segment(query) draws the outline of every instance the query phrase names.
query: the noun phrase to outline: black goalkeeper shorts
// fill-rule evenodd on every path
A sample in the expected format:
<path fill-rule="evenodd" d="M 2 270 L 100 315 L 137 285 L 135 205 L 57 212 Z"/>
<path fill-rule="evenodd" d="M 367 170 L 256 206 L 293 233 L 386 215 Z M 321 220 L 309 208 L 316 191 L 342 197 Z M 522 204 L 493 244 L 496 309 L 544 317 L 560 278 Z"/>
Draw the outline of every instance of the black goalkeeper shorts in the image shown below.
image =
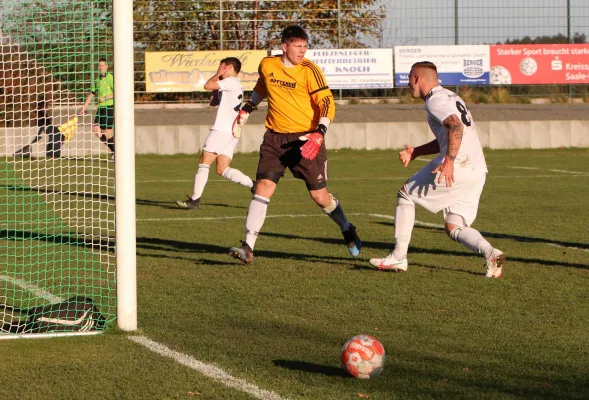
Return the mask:
<path fill-rule="evenodd" d="M 113 129 L 114 125 L 114 106 L 99 106 L 95 118 L 94 123 L 102 129 Z"/>
<path fill-rule="evenodd" d="M 295 178 L 303 180 L 306 184 L 308 190 L 318 190 L 326 187 L 327 175 L 327 154 L 325 143 L 322 144 L 316 157 L 314 160 L 309 160 L 302 157 L 301 152 L 301 146 L 305 143 L 298 138 L 304 133 L 288 134 L 275 133 L 271 131 L 266 131 L 260 149 L 260 155 L 256 177 L 256 179 L 269 179 L 278 184 L 279 179 L 284 175 L 286 168 L 290 170 Z"/>

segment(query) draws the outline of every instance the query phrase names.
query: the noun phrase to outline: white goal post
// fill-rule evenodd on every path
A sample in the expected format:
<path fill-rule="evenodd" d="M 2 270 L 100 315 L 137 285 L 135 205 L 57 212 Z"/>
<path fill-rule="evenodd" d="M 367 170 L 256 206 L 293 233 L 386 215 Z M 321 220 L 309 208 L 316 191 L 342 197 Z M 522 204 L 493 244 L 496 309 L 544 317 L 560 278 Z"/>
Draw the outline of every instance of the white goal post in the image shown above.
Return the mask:
<path fill-rule="evenodd" d="M 117 152 L 115 163 L 116 220 L 117 308 L 117 323 L 120 329 L 127 331 L 137 330 L 136 245 L 135 170 L 134 98 L 133 20 L 133 0 L 113 0 L 113 21 L 115 100 L 115 145 Z"/>
<path fill-rule="evenodd" d="M 137 330 L 135 165 L 133 0 L 64 0 L 45 2 L 37 1 L 1 0 L 0 9 L 0 339 L 37 338 L 76 335 L 95 335 L 115 326 L 124 331 Z"/>

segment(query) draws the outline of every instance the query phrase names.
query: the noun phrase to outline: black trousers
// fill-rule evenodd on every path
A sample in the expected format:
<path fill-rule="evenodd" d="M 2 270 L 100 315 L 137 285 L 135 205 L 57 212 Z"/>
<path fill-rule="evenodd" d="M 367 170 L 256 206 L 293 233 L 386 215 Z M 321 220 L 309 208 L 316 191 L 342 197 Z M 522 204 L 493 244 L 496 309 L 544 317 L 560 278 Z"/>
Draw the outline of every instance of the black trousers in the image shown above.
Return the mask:
<path fill-rule="evenodd" d="M 65 138 L 63 134 L 59 130 L 57 126 L 52 125 L 45 128 L 47 137 L 46 152 L 46 158 L 57 158 L 61 156 L 61 147 Z"/>

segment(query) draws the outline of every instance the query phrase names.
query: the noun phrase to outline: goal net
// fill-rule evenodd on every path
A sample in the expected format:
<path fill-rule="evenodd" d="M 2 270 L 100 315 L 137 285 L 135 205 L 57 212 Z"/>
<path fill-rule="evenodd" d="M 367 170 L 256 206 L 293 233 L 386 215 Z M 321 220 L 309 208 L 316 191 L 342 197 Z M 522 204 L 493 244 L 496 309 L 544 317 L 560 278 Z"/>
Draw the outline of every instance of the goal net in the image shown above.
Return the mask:
<path fill-rule="evenodd" d="M 0 339 L 30 335 L 54 335 L 102 331 L 116 318 L 114 226 L 115 213 L 114 190 L 114 165 L 109 147 L 92 132 L 97 106 L 105 105 L 100 96 L 108 91 L 100 75 L 99 59 L 103 57 L 112 72 L 112 0 L 1 0 L 0 8 L 0 229 Z M 79 114 L 92 88 L 96 89 L 87 113 Z M 106 129 L 103 140 L 111 134 Z"/>

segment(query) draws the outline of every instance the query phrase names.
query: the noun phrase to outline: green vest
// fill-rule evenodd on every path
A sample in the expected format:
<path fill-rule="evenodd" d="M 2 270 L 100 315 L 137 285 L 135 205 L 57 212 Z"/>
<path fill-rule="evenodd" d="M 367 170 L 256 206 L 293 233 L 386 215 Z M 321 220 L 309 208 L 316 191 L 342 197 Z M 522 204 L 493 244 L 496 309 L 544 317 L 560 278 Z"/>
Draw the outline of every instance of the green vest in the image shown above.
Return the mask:
<path fill-rule="evenodd" d="M 99 98 L 108 96 L 114 94 L 114 79 L 112 73 L 107 73 L 99 78 L 98 87 L 94 86 L 92 88 L 91 93 Z M 106 106 L 114 106 L 114 98 L 110 98 L 103 101 L 99 103 L 99 107 Z"/>

